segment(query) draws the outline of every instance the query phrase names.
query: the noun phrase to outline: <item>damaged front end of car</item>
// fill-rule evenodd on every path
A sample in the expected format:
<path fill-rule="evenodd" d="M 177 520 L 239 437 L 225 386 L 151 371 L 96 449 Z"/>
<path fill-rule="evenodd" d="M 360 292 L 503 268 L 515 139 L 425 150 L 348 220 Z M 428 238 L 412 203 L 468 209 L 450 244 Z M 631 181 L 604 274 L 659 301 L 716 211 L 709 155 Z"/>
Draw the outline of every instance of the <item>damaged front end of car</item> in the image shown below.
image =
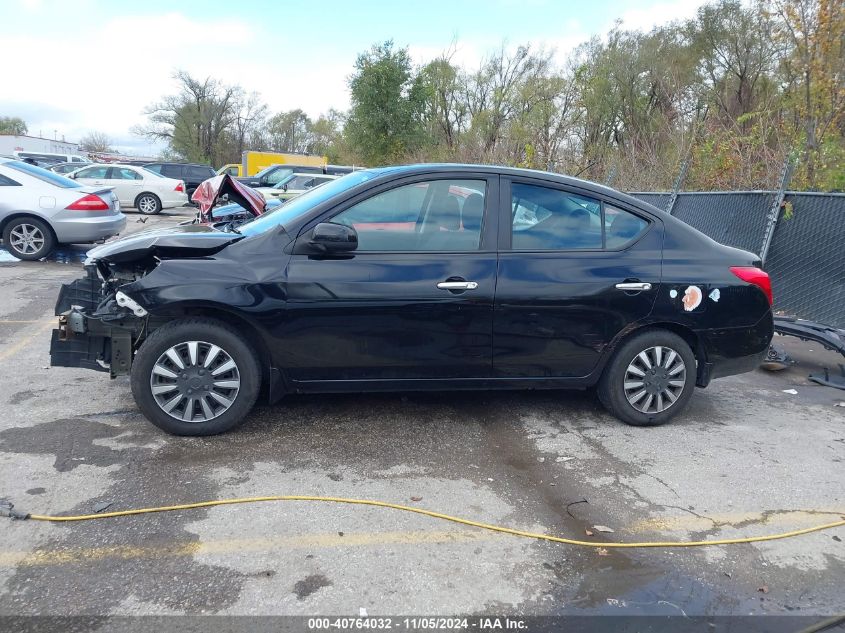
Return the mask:
<path fill-rule="evenodd" d="M 134 346 L 142 339 L 147 326 L 148 312 L 118 288 L 122 285 L 134 281 L 145 273 L 144 269 L 115 271 L 104 278 L 99 270 L 100 262 L 90 262 L 85 265 L 86 276 L 71 283 L 62 285 L 54 312 L 59 317 L 58 328 L 53 330 L 50 350 L 52 366 L 77 367 L 110 372 L 111 377 L 128 374 L 131 368 Z"/>
<path fill-rule="evenodd" d="M 149 282 L 161 273 L 162 267 L 177 266 L 182 262 L 211 257 L 230 244 L 243 238 L 240 234 L 216 231 L 208 226 L 192 225 L 145 231 L 90 250 L 85 265 L 85 276 L 61 287 L 55 310 L 59 319 L 58 328 L 53 330 L 51 345 L 51 365 L 58 367 L 78 367 L 110 372 L 112 378 L 130 373 L 134 352 L 149 333 L 168 318 L 156 319 L 147 312 L 155 310 L 139 296 Z"/>

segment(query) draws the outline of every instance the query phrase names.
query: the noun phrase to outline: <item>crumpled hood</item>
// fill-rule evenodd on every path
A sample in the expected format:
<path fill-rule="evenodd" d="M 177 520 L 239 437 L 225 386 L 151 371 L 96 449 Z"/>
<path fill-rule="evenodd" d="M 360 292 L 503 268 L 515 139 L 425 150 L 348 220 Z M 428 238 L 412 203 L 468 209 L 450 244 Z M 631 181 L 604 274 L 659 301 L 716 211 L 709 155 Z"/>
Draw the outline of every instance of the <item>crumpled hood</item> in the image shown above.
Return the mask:
<path fill-rule="evenodd" d="M 192 200 L 200 206 L 200 212 L 206 222 L 216 219 L 213 209 L 219 198 L 225 194 L 233 202 L 239 205 L 251 216 L 256 217 L 264 213 L 265 209 L 265 199 L 261 194 L 234 179 L 229 174 L 222 174 L 203 181 L 197 188 L 192 196 Z"/>
<path fill-rule="evenodd" d="M 206 225 L 182 225 L 168 228 L 154 229 L 139 232 L 115 241 L 98 246 L 87 252 L 88 260 L 105 260 L 118 263 L 131 261 L 150 256 L 156 256 L 161 258 L 172 257 L 201 257 L 217 252 L 229 244 L 243 238 L 241 234 L 218 231 Z"/>

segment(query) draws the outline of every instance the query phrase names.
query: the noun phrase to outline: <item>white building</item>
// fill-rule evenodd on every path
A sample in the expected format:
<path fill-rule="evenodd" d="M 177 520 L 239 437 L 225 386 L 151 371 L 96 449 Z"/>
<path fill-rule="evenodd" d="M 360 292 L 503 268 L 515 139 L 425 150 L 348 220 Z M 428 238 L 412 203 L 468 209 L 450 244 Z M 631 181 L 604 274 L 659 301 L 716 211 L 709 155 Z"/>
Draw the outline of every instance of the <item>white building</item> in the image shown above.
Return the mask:
<path fill-rule="evenodd" d="M 73 143 L 62 140 L 53 140 L 39 137 L 24 135 L 16 135 L 0 134 L 0 155 L 10 155 L 15 151 L 79 154 L 79 147 L 78 143 Z"/>

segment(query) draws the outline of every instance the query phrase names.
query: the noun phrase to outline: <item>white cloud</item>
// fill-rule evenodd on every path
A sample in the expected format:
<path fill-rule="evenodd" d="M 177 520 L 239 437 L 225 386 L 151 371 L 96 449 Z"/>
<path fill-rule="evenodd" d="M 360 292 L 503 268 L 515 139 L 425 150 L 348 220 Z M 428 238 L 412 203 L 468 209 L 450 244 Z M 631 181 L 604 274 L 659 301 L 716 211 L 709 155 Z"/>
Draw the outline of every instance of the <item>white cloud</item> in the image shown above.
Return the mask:
<path fill-rule="evenodd" d="M 49 137 L 64 135 L 68 140 L 78 140 L 89 130 L 100 130 L 110 135 L 120 147 L 148 151 L 155 146 L 142 139 L 134 139 L 129 132 L 132 126 L 145 121 L 143 109 L 177 89 L 172 75 L 178 68 L 198 77 L 211 77 L 225 84 L 240 84 L 247 92 L 258 91 L 273 111 L 301 107 L 314 117 L 332 107 L 345 107 L 348 103 L 346 80 L 352 65 L 345 62 L 319 63 L 319 73 L 312 64 L 279 64 L 279 59 L 273 57 L 275 38 L 246 22 L 235 19 L 192 19 L 176 11 L 157 16 L 125 16 L 103 21 L 94 20 L 64 37 L 53 37 L 31 33 L 4 37 L 4 50 L 27 51 L 27 63 L 8 64 L 4 71 L 4 85 L 15 86 L 16 99 L 7 94 L 0 98 L 0 110 L 27 119 L 31 132 Z"/>
<path fill-rule="evenodd" d="M 628 30 L 637 30 L 650 31 L 656 26 L 666 24 L 673 21 L 689 19 L 695 16 L 699 7 L 704 4 L 706 0 L 676 0 L 672 1 L 662 1 L 643 6 L 633 7 L 623 12 L 620 17 L 624 28 Z"/>

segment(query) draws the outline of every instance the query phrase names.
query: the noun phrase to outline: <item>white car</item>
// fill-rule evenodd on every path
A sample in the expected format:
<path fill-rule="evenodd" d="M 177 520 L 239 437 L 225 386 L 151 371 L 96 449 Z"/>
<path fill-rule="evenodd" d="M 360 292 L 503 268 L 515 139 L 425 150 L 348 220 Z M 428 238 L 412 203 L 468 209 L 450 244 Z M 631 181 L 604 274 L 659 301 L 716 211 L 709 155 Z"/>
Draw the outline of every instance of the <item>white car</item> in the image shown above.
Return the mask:
<path fill-rule="evenodd" d="M 294 198 L 317 186 L 338 178 L 338 176 L 332 175 L 304 173 L 291 173 L 280 180 L 277 184 L 272 187 L 263 187 L 255 188 L 255 190 L 262 194 L 266 200 L 271 200 L 278 199 L 284 201 Z"/>
<path fill-rule="evenodd" d="M 134 207 L 141 213 L 147 215 L 157 214 L 163 209 L 182 206 L 189 201 L 183 181 L 164 177 L 142 167 L 120 164 L 96 164 L 85 167 L 70 174 L 69 177 L 80 182 L 97 186 L 111 187 L 119 199 L 121 206 Z"/>

